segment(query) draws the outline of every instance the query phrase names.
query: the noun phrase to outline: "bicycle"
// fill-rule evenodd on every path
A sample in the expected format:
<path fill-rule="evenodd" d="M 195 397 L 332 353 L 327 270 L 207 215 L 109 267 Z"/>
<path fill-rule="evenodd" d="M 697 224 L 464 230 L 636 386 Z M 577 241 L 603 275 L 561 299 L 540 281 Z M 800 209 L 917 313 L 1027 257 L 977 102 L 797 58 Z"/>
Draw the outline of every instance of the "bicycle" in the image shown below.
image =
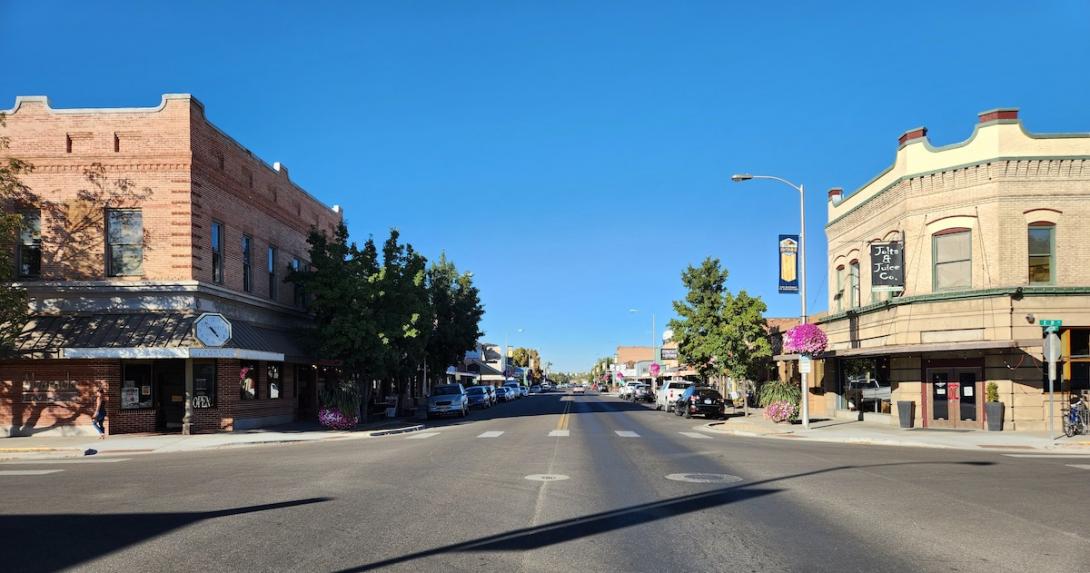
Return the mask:
<path fill-rule="evenodd" d="M 1085 402 L 1081 396 L 1077 397 L 1073 396 L 1070 400 L 1071 406 L 1064 411 L 1063 420 L 1063 429 L 1064 433 L 1068 438 L 1073 437 L 1077 434 L 1081 434 L 1085 435 L 1090 434 L 1090 413 Z"/>

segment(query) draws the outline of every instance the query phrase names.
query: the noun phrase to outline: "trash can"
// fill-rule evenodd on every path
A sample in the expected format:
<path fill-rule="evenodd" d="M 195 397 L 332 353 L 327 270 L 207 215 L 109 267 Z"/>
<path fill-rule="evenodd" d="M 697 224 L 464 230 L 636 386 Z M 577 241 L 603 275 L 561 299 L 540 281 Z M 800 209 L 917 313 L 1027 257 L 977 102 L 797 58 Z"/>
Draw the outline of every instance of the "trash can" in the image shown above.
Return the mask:
<path fill-rule="evenodd" d="M 914 427 L 914 419 L 915 401 L 898 401 L 897 404 L 900 424 L 900 428 L 905 429 L 910 429 Z"/>

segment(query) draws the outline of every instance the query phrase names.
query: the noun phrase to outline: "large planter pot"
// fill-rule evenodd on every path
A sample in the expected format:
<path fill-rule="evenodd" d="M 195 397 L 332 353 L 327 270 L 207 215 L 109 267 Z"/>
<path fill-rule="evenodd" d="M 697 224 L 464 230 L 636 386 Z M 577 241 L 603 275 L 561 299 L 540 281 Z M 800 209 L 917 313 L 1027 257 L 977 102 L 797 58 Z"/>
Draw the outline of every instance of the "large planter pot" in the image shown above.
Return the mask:
<path fill-rule="evenodd" d="M 915 402 L 911 401 L 898 401 L 897 406 L 900 424 L 900 428 L 906 429 L 910 429 L 914 427 Z"/>
<path fill-rule="evenodd" d="M 988 431 L 1002 431 L 1003 427 L 1004 409 L 1005 406 L 1003 402 L 985 402 L 985 412 L 987 423 L 987 427 Z"/>

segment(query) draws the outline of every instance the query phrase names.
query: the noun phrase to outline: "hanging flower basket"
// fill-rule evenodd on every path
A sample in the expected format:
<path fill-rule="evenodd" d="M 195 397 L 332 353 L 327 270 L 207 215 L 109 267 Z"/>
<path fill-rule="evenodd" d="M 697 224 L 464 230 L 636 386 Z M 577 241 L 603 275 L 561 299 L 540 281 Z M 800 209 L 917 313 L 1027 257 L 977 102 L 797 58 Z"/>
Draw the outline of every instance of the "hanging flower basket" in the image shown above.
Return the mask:
<path fill-rule="evenodd" d="M 345 415 L 337 408 L 323 408 L 319 409 L 319 420 L 320 424 L 328 428 L 338 430 L 352 430 L 357 425 L 359 420 L 357 416 L 350 417 Z"/>
<path fill-rule="evenodd" d="M 787 331 L 784 337 L 784 351 L 790 353 L 795 353 L 811 356 L 824 352 L 828 343 L 827 335 L 817 326 L 812 324 L 806 323 L 794 327 Z"/>

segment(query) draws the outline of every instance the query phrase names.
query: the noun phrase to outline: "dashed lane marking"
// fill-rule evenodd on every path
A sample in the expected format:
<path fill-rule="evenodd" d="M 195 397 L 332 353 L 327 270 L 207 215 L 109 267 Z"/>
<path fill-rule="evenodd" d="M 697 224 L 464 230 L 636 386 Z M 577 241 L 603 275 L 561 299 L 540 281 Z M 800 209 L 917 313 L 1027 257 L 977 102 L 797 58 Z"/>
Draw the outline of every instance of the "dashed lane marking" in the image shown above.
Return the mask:
<path fill-rule="evenodd" d="M 615 431 L 616 435 L 623 438 L 639 438 L 640 436 L 639 434 L 633 431 Z"/>
<path fill-rule="evenodd" d="M 553 430 L 549 432 L 548 437 L 570 437 L 570 431 L 565 429 L 563 430 Z"/>
<path fill-rule="evenodd" d="M 486 431 L 479 435 L 478 438 L 497 438 L 503 435 L 504 431 Z"/>
<path fill-rule="evenodd" d="M 694 432 L 678 432 L 687 437 L 695 439 L 711 439 L 711 437 L 700 433 Z"/>
<path fill-rule="evenodd" d="M 1066 464 L 1067 466 L 1068 467 L 1085 470 L 1090 470 L 1090 465 L 1086 464 Z"/>
<path fill-rule="evenodd" d="M 406 438 L 407 439 L 424 439 L 434 437 L 440 434 L 437 432 L 420 432 Z"/>
<path fill-rule="evenodd" d="M 0 476 L 30 476 L 45 475 L 65 471 L 58 469 L 53 469 L 51 470 L 0 470 Z"/>
<path fill-rule="evenodd" d="M 131 458 L 82 458 L 78 459 L 27 460 L 25 460 L 3 462 L 1 465 L 31 465 L 74 464 L 97 463 L 109 463 L 127 461 Z"/>

